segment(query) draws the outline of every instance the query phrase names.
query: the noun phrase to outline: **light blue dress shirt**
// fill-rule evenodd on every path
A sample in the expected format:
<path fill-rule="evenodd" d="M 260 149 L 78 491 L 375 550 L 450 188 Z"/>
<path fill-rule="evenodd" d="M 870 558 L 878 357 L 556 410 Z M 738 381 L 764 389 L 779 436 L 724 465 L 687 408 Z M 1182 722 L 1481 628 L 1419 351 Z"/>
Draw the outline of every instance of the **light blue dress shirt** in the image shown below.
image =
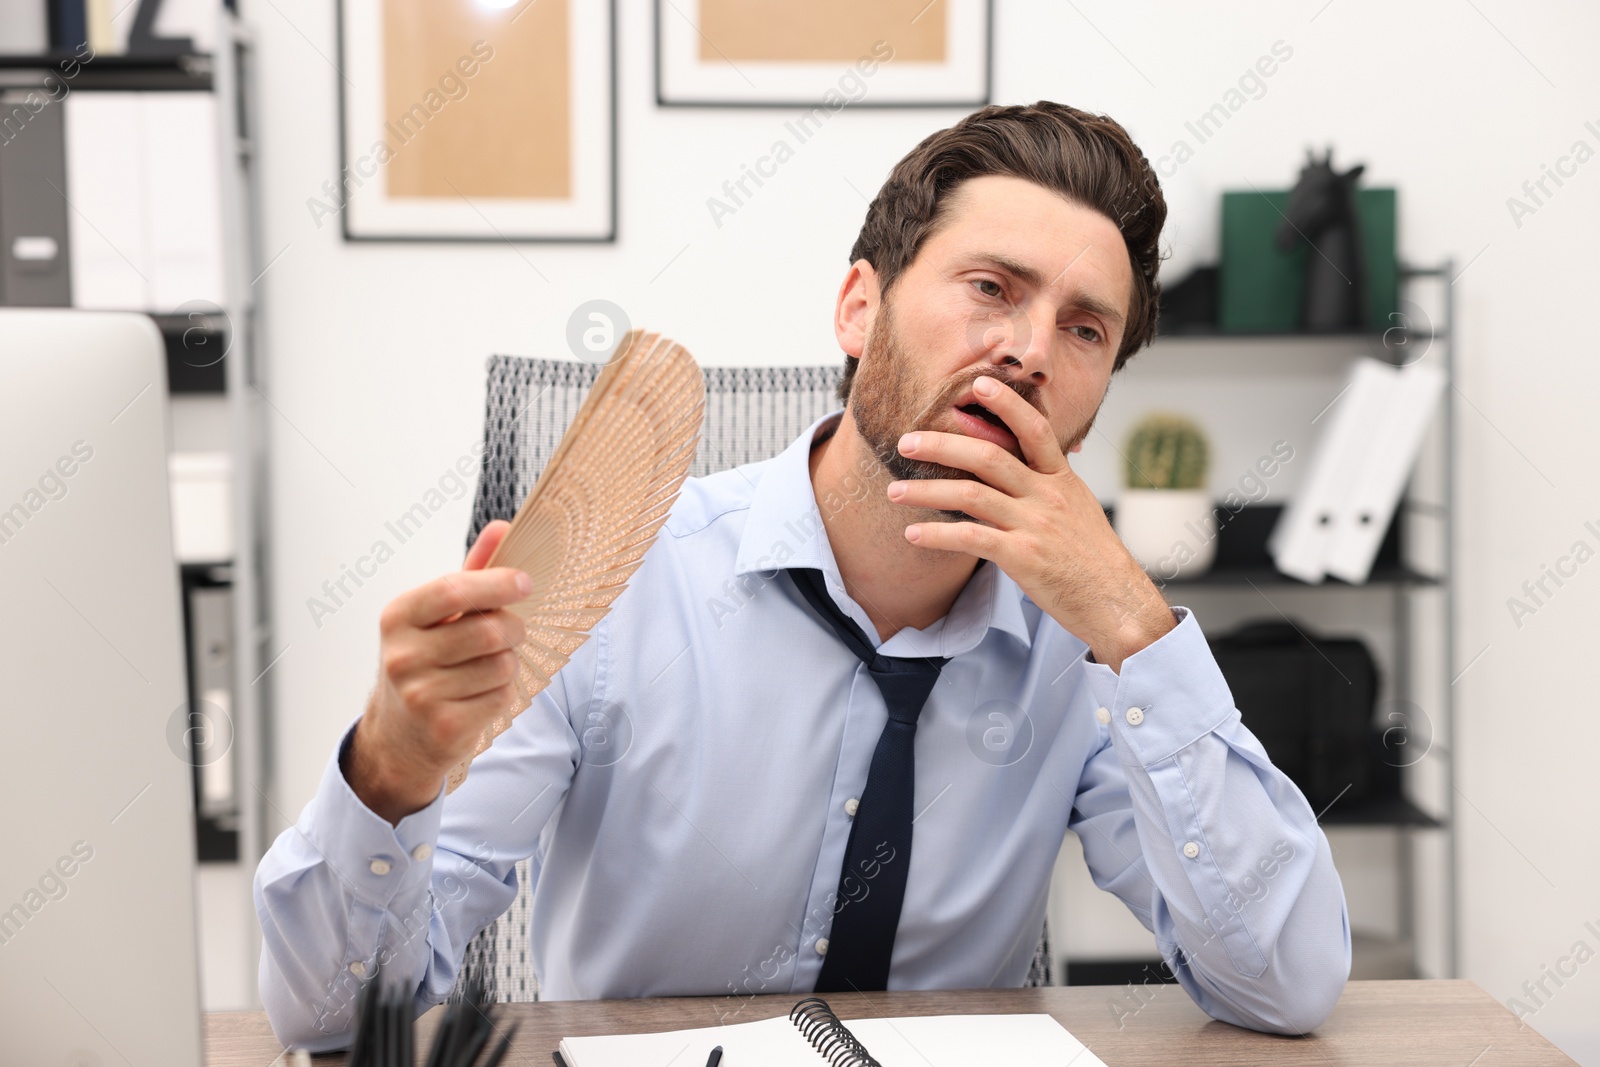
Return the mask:
<path fill-rule="evenodd" d="M 858 505 L 867 484 L 818 501 L 807 468 L 814 435 L 837 426 L 838 412 L 817 421 L 777 458 L 686 482 L 661 534 L 612 611 L 554 680 L 474 764 L 460 789 L 392 826 L 358 801 L 332 755 L 315 798 L 263 858 L 254 885 L 263 938 L 260 992 L 279 1039 L 320 1052 L 347 1042 L 355 993 L 377 967 L 416 986 L 418 1011 L 447 997 L 467 942 L 514 900 L 516 861 L 532 855 L 531 959 L 549 1000 L 720 994 L 730 1022 L 750 994 L 809 994 L 820 972 L 853 811 L 888 713 L 868 670 L 813 613 L 781 568 L 820 568 L 833 599 L 877 642 L 877 628 L 844 589 L 821 513 Z M 920 717 L 916 740 L 914 848 L 889 981 L 891 990 L 1020 986 L 1040 935 L 1054 862 L 1068 830 L 1078 834 L 1095 884 L 1118 895 L 1147 928 L 1192 999 L 1218 1020 L 1292 1034 L 1321 1024 L 1349 975 L 1350 939 L 1342 885 L 1309 804 L 1244 727 L 1193 613 L 1175 607 L 1176 628 L 1111 671 L 989 562 L 981 563 L 944 619 L 880 643 L 883 654 L 949 658 Z"/>

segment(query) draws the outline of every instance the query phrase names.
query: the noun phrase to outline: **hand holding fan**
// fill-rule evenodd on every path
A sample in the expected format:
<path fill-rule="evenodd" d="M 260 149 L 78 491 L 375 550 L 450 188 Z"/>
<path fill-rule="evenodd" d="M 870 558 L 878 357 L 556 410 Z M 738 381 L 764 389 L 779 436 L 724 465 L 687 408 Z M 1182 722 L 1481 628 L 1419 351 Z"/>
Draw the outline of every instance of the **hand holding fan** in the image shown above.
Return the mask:
<path fill-rule="evenodd" d="M 513 704 L 484 730 L 472 755 L 451 770 L 447 790 L 454 791 L 465 780 L 470 764 L 553 679 L 622 593 L 666 519 L 695 455 L 704 411 L 704 377 L 693 357 L 675 341 L 636 329 L 627 334 L 600 375 L 487 565 L 517 567 L 533 579 L 532 594 L 507 608 L 525 621 L 525 637 L 517 649 L 520 665 Z"/>

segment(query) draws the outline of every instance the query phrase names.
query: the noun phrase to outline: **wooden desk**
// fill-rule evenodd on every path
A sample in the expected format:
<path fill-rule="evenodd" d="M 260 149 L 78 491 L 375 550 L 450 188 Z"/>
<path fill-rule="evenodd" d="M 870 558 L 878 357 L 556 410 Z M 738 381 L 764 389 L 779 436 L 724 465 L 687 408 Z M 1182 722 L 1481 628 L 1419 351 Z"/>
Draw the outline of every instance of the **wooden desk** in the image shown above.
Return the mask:
<path fill-rule="evenodd" d="M 1126 986 L 837 995 L 829 999 L 842 1016 L 1049 1013 L 1111 1067 L 1247 1067 L 1251 1065 L 1314 1065 L 1318 1067 L 1370 1067 L 1375 1064 L 1504 1067 L 1574 1063 L 1475 984 L 1465 981 L 1351 982 L 1330 1021 L 1306 1038 L 1287 1038 L 1255 1033 L 1211 1020 L 1176 985 L 1153 985 L 1137 990 L 1147 1001 L 1139 1007 Z M 551 1053 L 563 1036 L 662 1030 L 716 1025 L 721 1015 L 740 1007 L 734 998 L 686 998 L 504 1005 L 504 1018 L 521 1020 L 519 1032 L 505 1067 L 552 1067 Z M 271 1067 L 281 1054 L 263 1013 L 219 1013 L 206 1016 L 206 1063 L 212 1067 Z M 798 995 L 750 997 L 730 1023 L 786 1014 Z M 426 1049 L 441 1010 L 433 1009 L 419 1021 L 419 1049 Z M 314 1057 L 318 1067 L 343 1064 L 344 1056 Z"/>

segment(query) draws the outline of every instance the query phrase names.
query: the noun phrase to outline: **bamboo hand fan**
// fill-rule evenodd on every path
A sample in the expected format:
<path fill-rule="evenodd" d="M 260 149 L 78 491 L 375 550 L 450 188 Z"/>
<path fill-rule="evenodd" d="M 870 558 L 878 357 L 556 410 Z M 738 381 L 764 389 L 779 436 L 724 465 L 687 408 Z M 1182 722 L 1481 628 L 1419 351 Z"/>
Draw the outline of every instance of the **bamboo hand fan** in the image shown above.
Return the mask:
<path fill-rule="evenodd" d="M 486 565 L 518 567 L 532 577 L 533 593 L 508 609 L 525 620 L 526 634 L 517 651 L 520 662 L 513 704 L 485 728 L 472 755 L 451 770 L 447 790 L 454 791 L 466 778 L 470 764 L 552 680 L 620 596 L 665 521 L 695 456 L 704 410 L 704 378 L 695 360 L 682 346 L 653 332 L 629 331 L 601 373 L 538 480 L 516 513 L 510 530 Z"/>

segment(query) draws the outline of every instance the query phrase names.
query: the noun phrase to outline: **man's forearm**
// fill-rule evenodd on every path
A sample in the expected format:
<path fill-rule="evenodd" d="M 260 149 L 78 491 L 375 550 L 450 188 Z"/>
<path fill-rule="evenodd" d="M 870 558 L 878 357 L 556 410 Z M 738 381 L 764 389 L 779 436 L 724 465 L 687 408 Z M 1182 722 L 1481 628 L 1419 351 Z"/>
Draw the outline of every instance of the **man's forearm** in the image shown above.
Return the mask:
<path fill-rule="evenodd" d="M 430 933 L 437 903 L 432 887 L 441 804 L 434 804 L 394 826 L 361 804 L 343 779 L 337 754 L 326 769 L 318 793 L 295 826 L 285 831 L 271 846 L 255 874 L 254 897 L 264 939 L 259 978 L 262 999 L 277 1037 L 285 1044 L 320 1051 L 342 1047 L 349 1040 L 356 994 L 381 964 L 385 973 L 414 987 L 421 984 L 430 964 Z"/>
<path fill-rule="evenodd" d="M 1126 779 L 1133 818 L 1108 830 L 1113 849 L 1100 848 L 1085 835 L 1086 854 L 1096 847 L 1103 866 L 1112 854 L 1140 857 L 1149 881 L 1118 890 L 1145 915 L 1177 976 L 1202 1007 L 1217 1018 L 1258 1029 L 1294 1033 L 1319 1025 L 1332 1009 L 1348 974 L 1348 927 L 1342 888 L 1323 834 L 1300 792 L 1272 765 L 1256 739 L 1244 728 L 1196 621 L 1186 613 L 1173 632 L 1126 660 L 1119 676 L 1090 665 L 1091 681 L 1106 704 L 1115 756 Z"/>

